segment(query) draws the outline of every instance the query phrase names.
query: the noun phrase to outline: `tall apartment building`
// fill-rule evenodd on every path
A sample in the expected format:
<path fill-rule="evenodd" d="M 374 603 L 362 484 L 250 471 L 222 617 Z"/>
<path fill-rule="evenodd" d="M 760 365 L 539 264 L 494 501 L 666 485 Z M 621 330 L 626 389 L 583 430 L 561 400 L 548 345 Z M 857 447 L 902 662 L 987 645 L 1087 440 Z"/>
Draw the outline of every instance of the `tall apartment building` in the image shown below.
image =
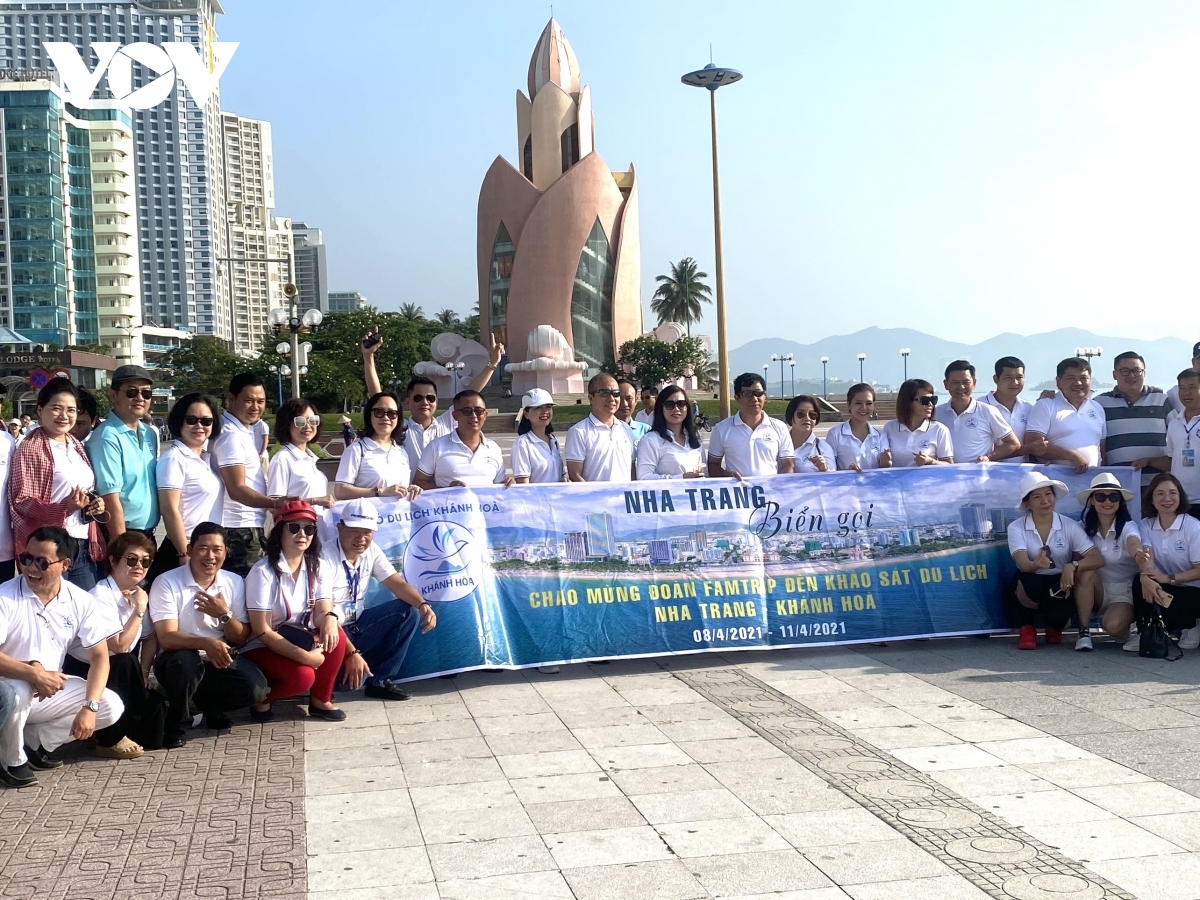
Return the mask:
<path fill-rule="evenodd" d="M 294 283 L 298 289 L 297 302 L 300 313 L 315 308 L 328 313 L 328 299 L 326 250 L 320 229 L 293 221 L 292 226 L 295 260 Z"/>
<path fill-rule="evenodd" d="M 0 323 L 36 343 L 61 346 L 103 343 L 118 357 L 142 363 L 137 240 L 134 191 L 133 123 L 128 112 L 109 102 L 81 110 L 64 100 L 61 89 L 48 78 L 3 82 L 0 96 L 0 185 L 5 202 L 0 202 Z"/>
<path fill-rule="evenodd" d="M 219 87 L 201 107 L 195 103 L 179 78 L 174 81 L 165 100 L 154 108 L 133 113 L 137 189 L 136 200 L 141 262 L 141 300 L 146 322 L 232 340 L 232 305 L 223 258 L 233 255 L 224 248 L 224 200 L 221 173 L 221 129 Z M 210 59 L 216 15 L 224 13 L 220 0 L 6 0 L 0 8 L 0 70 L 49 68 L 53 64 L 41 46 L 44 41 L 72 42 L 90 70 L 96 65 L 92 42 L 149 43 L 187 42 L 195 46 L 203 59 Z M 137 63 L 132 68 L 132 86 L 138 89 L 157 76 Z M 107 97 L 105 77 L 94 96 Z"/>
<path fill-rule="evenodd" d="M 293 276 L 293 245 L 290 220 L 272 216 L 274 204 L 273 160 L 270 123 L 223 111 L 223 189 L 226 200 L 225 243 L 228 248 L 232 303 L 232 339 L 235 352 L 254 354 L 260 350 L 268 325 L 267 318 L 270 308 L 289 305 L 282 288 Z"/>
<path fill-rule="evenodd" d="M 357 291 L 328 292 L 328 313 L 340 313 L 353 312 L 365 309 L 368 304 L 367 299 Z"/>

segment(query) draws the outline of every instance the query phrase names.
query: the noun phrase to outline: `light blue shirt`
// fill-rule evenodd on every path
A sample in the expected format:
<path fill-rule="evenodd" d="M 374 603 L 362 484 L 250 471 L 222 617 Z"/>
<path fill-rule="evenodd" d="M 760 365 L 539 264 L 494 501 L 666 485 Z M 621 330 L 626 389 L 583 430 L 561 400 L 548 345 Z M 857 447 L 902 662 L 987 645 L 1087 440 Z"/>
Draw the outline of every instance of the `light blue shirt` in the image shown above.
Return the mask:
<path fill-rule="evenodd" d="M 127 529 L 154 529 L 160 520 L 156 482 L 156 469 L 158 453 L 158 434 L 155 428 L 139 422 L 136 430 L 130 428 L 111 413 L 93 432 L 86 446 L 95 474 L 97 491 L 101 496 L 114 493 L 119 495 Z"/>
<path fill-rule="evenodd" d="M 635 447 L 640 439 L 650 431 L 650 426 L 646 423 L 635 419 L 627 423 L 632 432 Z"/>

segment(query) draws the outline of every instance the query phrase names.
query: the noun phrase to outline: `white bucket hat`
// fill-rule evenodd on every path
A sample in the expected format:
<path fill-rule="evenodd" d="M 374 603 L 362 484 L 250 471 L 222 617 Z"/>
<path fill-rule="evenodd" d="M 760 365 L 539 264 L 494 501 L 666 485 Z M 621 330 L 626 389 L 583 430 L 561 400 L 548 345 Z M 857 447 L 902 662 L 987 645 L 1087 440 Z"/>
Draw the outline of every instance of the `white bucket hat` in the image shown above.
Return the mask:
<path fill-rule="evenodd" d="M 1116 490 L 1120 492 L 1126 502 L 1132 500 L 1134 496 L 1133 492 L 1124 488 L 1112 473 L 1100 473 L 1094 477 L 1089 487 L 1077 495 L 1080 504 L 1086 508 L 1093 492 L 1099 490 Z"/>
<path fill-rule="evenodd" d="M 1063 482 L 1051 479 L 1041 472 L 1033 471 L 1023 476 L 1020 482 L 1018 509 L 1022 511 L 1027 511 L 1026 500 L 1033 491 L 1047 486 L 1052 487 L 1056 498 L 1062 498 L 1068 494 L 1069 490 Z"/>

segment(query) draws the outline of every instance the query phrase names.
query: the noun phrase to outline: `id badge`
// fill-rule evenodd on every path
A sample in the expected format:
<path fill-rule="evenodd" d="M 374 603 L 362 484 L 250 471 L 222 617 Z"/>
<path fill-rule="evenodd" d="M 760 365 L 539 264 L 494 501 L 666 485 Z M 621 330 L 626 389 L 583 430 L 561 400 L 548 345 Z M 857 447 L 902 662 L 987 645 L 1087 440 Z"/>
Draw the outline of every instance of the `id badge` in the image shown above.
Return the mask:
<path fill-rule="evenodd" d="M 1195 449 L 1187 448 L 1182 451 L 1182 467 L 1195 467 Z"/>

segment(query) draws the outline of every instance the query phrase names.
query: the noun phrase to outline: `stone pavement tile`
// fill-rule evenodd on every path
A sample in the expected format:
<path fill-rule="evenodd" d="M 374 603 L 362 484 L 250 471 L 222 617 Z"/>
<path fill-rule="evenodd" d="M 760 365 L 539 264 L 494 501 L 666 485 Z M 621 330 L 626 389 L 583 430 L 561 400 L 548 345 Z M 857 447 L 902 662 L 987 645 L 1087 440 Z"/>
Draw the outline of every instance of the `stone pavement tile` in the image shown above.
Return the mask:
<path fill-rule="evenodd" d="M 855 900 L 911 900 L 916 897 L 922 900 L 990 900 L 990 896 L 960 875 L 952 874 L 927 878 L 911 879 L 848 886 L 845 891 Z"/>
<path fill-rule="evenodd" d="M 724 900 L 850 900 L 850 896 L 837 887 L 829 887 L 794 891 L 773 892 L 766 894 L 741 895 L 724 898 Z"/>
<path fill-rule="evenodd" d="M 847 729 L 850 733 L 880 749 L 889 750 L 911 747 L 931 746 L 960 743 L 958 739 L 933 726 L 925 724 L 918 725 L 856 729 Z"/>
<path fill-rule="evenodd" d="M 1157 835 L 1186 850 L 1194 852 L 1200 851 L 1200 812 L 1183 812 L 1130 817 L 1129 822 Z"/>
<path fill-rule="evenodd" d="M 433 883 L 393 885 L 332 891 L 308 892 L 306 900 L 439 900 L 438 886 Z M 230 895 L 231 900 L 238 895 Z"/>
<path fill-rule="evenodd" d="M 736 759 L 706 764 L 705 768 L 720 782 L 736 793 L 740 789 L 754 786 L 759 787 L 793 784 L 805 786 L 814 789 L 825 786 L 825 781 L 790 757 L 782 755 L 774 758 L 757 760 L 748 765 Z"/>
<path fill-rule="evenodd" d="M 655 827 L 674 853 L 681 858 L 719 856 L 791 849 L 788 843 L 764 821 L 757 817 L 739 817 L 665 823 Z"/>
<path fill-rule="evenodd" d="M 1071 704 L 1021 688 L 1011 685 L 1013 693 L 1009 694 L 983 697 L 972 694 L 968 689 L 962 696 L 980 703 L 1003 715 L 1022 721 L 1027 721 L 1034 716 L 1068 716 L 1077 715 L 1082 711 Z"/>
<path fill-rule="evenodd" d="M 1012 740 L 981 742 L 975 745 L 980 749 L 1003 761 L 1017 765 L 1092 758 L 1093 754 L 1073 744 L 1054 737 L 1037 737 Z"/>
<path fill-rule="evenodd" d="M 1013 719 L 997 716 L 996 718 L 940 722 L 937 727 L 956 738 L 972 743 L 1030 738 L 1043 736 L 1042 732 L 1027 724 Z"/>
<path fill-rule="evenodd" d="M 576 737 L 566 729 L 531 733 L 499 734 L 487 736 L 485 740 L 493 755 L 500 757 L 532 752 L 575 751 L 583 749 Z"/>
<path fill-rule="evenodd" d="M 646 820 L 626 797 L 609 797 L 601 799 L 532 803 L 524 806 L 525 811 L 538 833 L 545 834 L 629 827 L 646 824 Z"/>
<path fill-rule="evenodd" d="M 608 747 L 669 743 L 670 739 L 657 727 L 647 721 L 637 724 L 593 727 L 577 727 L 572 729 L 572 734 L 584 748 L 593 749 Z"/>
<path fill-rule="evenodd" d="M 411 817 L 415 814 L 407 789 L 400 788 L 390 790 L 317 796 L 306 798 L 304 805 L 306 820 L 330 823 L 339 822 L 343 823 L 367 821 L 383 817 Z"/>
<path fill-rule="evenodd" d="M 962 699 L 958 695 L 934 686 L 925 684 L 923 687 L 906 689 L 880 687 L 870 689 L 866 692 L 871 696 L 891 706 L 904 708 L 900 705 L 951 704 Z"/>
<path fill-rule="evenodd" d="M 638 688 L 630 690 L 618 690 L 627 702 L 634 707 L 643 707 L 669 705 L 696 702 L 702 699 L 700 695 L 679 681 L 672 679 L 673 684 L 650 688 Z"/>
<path fill-rule="evenodd" d="M 507 780 L 500 779 L 491 781 L 412 788 L 409 793 L 413 806 L 418 814 L 423 814 L 429 811 L 448 810 L 486 809 L 491 806 L 510 803 L 517 797 Z"/>
<path fill-rule="evenodd" d="M 497 756 L 496 760 L 507 778 L 513 779 L 576 773 L 599 772 L 599 766 L 585 749 L 522 753 L 509 756 Z"/>
<path fill-rule="evenodd" d="M 584 868 L 610 864 L 625 864 L 667 859 L 672 856 L 672 852 L 652 826 L 646 825 L 618 828 L 545 834 L 541 836 L 560 869 Z"/>
<path fill-rule="evenodd" d="M 1183 728 L 1194 729 L 1193 734 L 1200 732 L 1200 717 L 1169 706 L 1157 706 L 1148 708 L 1144 707 L 1136 709 L 1126 709 L 1105 713 L 1105 717 L 1114 722 L 1122 729 L 1139 731 Z M 1180 732 L 1172 732 L 1178 736 Z"/>
<path fill-rule="evenodd" d="M 945 864 L 907 840 L 897 839 L 824 847 L 807 852 L 803 855 L 835 883 L 845 889 L 850 885 L 878 882 L 890 883 L 899 880 L 944 876 L 953 873 Z"/>
<path fill-rule="evenodd" d="M 900 837 L 898 832 L 882 820 L 865 809 L 856 805 L 851 808 L 764 816 L 764 820 L 795 847 L 802 850 L 813 847 L 875 841 L 892 840 Z"/>
<path fill-rule="evenodd" d="M 346 767 L 348 761 L 352 761 L 356 768 L 388 766 L 397 766 L 399 762 L 394 745 L 384 746 L 359 747 L 348 753 L 346 749 L 315 750 L 304 752 L 304 766 L 311 778 L 313 773 L 336 772 Z"/>
<path fill-rule="evenodd" d="M 306 825 L 307 848 L 310 855 L 359 850 L 378 850 L 405 847 L 419 847 L 424 841 L 416 817 L 411 815 L 373 818 L 369 823 L 349 827 L 343 822 L 328 822 L 309 818 Z"/>
<path fill-rule="evenodd" d="M 924 724 L 920 719 L 902 710 L 888 706 L 842 709 L 822 712 L 823 717 L 846 729 L 858 729 L 882 727 L 914 726 Z"/>
<path fill-rule="evenodd" d="M 419 814 L 420 832 L 428 845 L 533 835 L 537 833 L 520 803 L 514 798 L 508 803 L 501 803 L 485 808 L 458 810 L 433 809 Z"/>
<path fill-rule="evenodd" d="M 405 767 L 406 777 L 411 788 L 437 785 L 500 780 L 504 776 L 495 760 L 489 756 L 488 758 L 454 760 L 413 764 Z"/>
<path fill-rule="evenodd" d="M 1178 854 L 1167 858 L 1156 857 L 1101 861 L 1090 863 L 1088 867 L 1110 881 L 1134 895 L 1140 900 L 1200 900 L 1200 853 Z"/>
<path fill-rule="evenodd" d="M 724 739 L 747 739 L 755 736 L 754 732 L 730 716 L 719 718 L 660 724 L 659 728 L 667 738 L 677 743 L 701 741 L 712 741 Z"/>
<path fill-rule="evenodd" d="M 402 743 L 396 744 L 396 752 L 402 766 L 408 767 L 416 764 L 468 759 L 486 759 L 492 757 L 492 752 L 483 738 L 478 736 L 460 738 Z"/>
<path fill-rule="evenodd" d="M 1168 782 L 1174 787 L 1198 797 L 1200 797 L 1200 779 L 1186 779 L 1184 780 L 1172 780 Z"/>
<path fill-rule="evenodd" d="M 611 778 L 624 793 L 629 795 L 663 793 L 667 791 L 688 791 L 707 790 L 720 787 L 720 782 L 705 768 L 696 764 L 682 766 L 668 766 L 616 771 L 611 773 Z"/>
<path fill-rule="evenodd" d="M 555 712 L 561 723 L 572 729 L 582 727 L 597 727 L 645 724 L 648 720 L 636 708 L 629 706 L 602 708 L 588 708 L 584 706 L 569 705 L 556 707 Z"/>
<path fill-rule="evenodd" d="M 468 702 L 468 707 L 472 716 L 477 719 L 503 717 L 551 712 L 551 708 L 535 691 L 531 696 L 517 699 L 481 699 Z"/>
<path fill-rule="evenodd" d="M 331 722 L 319 719 L 309 718 L 304 719 L 304 730 L 306 737 L 317 732 L 335 730 L 354 730 L 369 727 L 389 725 L 384 703 L 375 700 L 357 699 L 337 703 L 347 714 L 347 719 L 342 722 Z"/>
<path fill-rule="evenodd" d="M 942 722 L 960 723 L 1001 719 L 1002 715 L 982 705 L 960 698 L 944 703 L 901 703 L 896 707 L 910 714 L 922 722 L 940 727 Z"/>
<path fill-rule="evenodd" d="M 567 870 L 564 874 L 577 900 L 707 900 L 710 896 L 683 863 L 676 858 L 622 865 L 605 865 Z"/>
<path fill-rule="evenodd" d="M 1129 818 L 1152 812 L 1156 814 L 1179 813 L 1200 811 L 1200 798 L 1164 784 L 1153 782 L 1075 788 L 1073 793 L 1122 818 Z"/>
<path fill-rule="evenodd" d="M 562 873 L 545 871 L 493 876 L 476 879 L 461 879 L 439 882 L 437 886 L 441 900 L 573 900 L 574 896 Z"/>
<path fill-rule="evenodd" d="M 437 720 L 415 724 L 394 724 L 390 726 L 393 742 L 397 744 L 473 738 L 480 738 L 480 731 L 474 720 L 467 718 Z"/>
<path fill-rule="evenodd" d="M 631 801 L 650 824 L 661 824 L 702 819 L 721 819 L 755 815 L 752 811 L 732 793 L 724 788 L 706 790 L 647 794 L 630 796 Z"/>
<path fill-rule="evenodd" d="M 591 773 L 579 774 L 555 775 L 513 780 L 510 785 L 523 804 L 578 800 L 599 799 L 620 796 L 620 791 L 606 775 Z"/>
<path fill-rule="evenodd" d="M 1182 853 L 1186 850 L 1123 819 L 1108 819 L 1096 821 L 1073 823 L 1058 823 L 1038 826 L 1026 825 L 1022 829 L 1048 846 L 1057 849 L 1070 858 L 1085 863 L 1103 860 L 1161 856 L 1160 865 L 1170 865 L 1169 854 Z"/>
<path fill-rule="evenodd" d="M 1057 786 L 1072 790 L 1076 788 L 1143 782 L 1150 780 L 1147 776 L 1132 769 L 1106 759 L 1093 758 L 1078 760 L 1064 760 L 1052 762 L 1025 764 L 1021 766 L 1025 771 Z"/>
<path fill-rule="evenodd" d="M 1029 726 L 1049 735 L 1063 737 L 1089 734 L 1110 733 L 1119 728 L 1112 720 L 1099 714 L 1085 711 L 1077 711 L 1065 714 L 1021 716 L 1021 720 Z"/>
<path fill-rule="evenodd" d="M 387 790 L 406 787 L 403 771 L 398 765 L 387 766 L 360 767 L 320 772 L 311 772 L 306 780 L 306 791 L 309 796 Z"/>
<path fill-rule="evenodd" d="M 830 887 L 831 883 L 815 866 L 795 850 L 788 849 L 690 858 L 684 862 L 701 884 L 713 897 L 726 898 L 749 892 L 758 894 Z"/>
<path fill-rule="evenodd" d="M 651 707 L 641 710 L 646 721 L 658 725 L 695 722 L 708 720 L 733 718 L 717 705 L 706 700 L 702 701 Z"/>
<path fill-rule="evenodd" d="M 1065 790 L 1055 789 L 1030 793 L 968 797 L 977 805 L 1018 827 L 1083 822 L 1113 818 L 1113 814 Z"/>
<path fill-rule="evenodd" d="M 389 725 L 411 725 L 446 720 L 471 718 L 471 712 L 460 700 L 433 704 L 415 704 L 410 701 L 395 705 L 388 705 L 386 711 Z"/>
<path fill-rule="evenodd" d="M 503 718 L 488 718 L 476 720 L 475 724 L 484 736 L 516 734 L 526 734 L 560 730 L 566 727 L 556 714 L 549 712 L 534 714 L 524 714 Z"/>
<path fill-rule="evenodd" d="M 971 769 L 1005 765 L 1002 761 L 971 744 L 953 744 L 940 746 L 893 749 L 890 754 L 920 772 L 929 772 L 959 769 Z"/>
<path fill-rule="evenodd" d="M 717 763 L 735 760 L 748 761 L 784 758 L 785 754 L 774 745 L 754 733 L 748 737 L 680 742 L 677 747 L 693 760 L 702 764 Z"/>
<path fill-rule="evenodd" d="M 623 770 L 673 765 L 687 765 L 693 762 L 692 758 L 675 744 L 659 744 L 631 745 L 619 747 L 605 747 L 591 751 L 592 755 L 604 770 Z"/>
<path fill-rule="evenodd" d="M 408 885 L 432 882 L 434 878 L 425 849 L 421 847 L 411 847 L 321 854 L 308 859 L 308 889 L 314 892 L 326 891 L 341 892 L 359 888 L 378 888 L 391 885 Z"/>
<path fill-rule="evenodd" d="M 541 838 L 535 835 L 473 842 L 434 845 L 427 848 L 430 863 L 439 881 L 482 878 L 498 875 L 555 870 L 556 865 Z"/>
<path fill-rule="evenodd" d="M 1144 698 L 1116 688 L 1110 685 L 1098 686 L 1087 686 L 1059 688 L 1047 693 L 1056 698 L 1085 710 L 1100 713 L 1105 713 L 1113 711 L 1132 710 L 1145 707 L 1146 703 Z"/>
<path fill-rule="evenodd" d="M 816 712 L 821 714 L 850 709 L 860 710 L 870 708 L 889 709 L 889 704 L 884 700 L 851 688 L 843 692 L 825 692 L 812 694 L 794 685 L 808 683 L 804 682 L 785 687 L 775 684 L 770 686 Z"/>
<path fill-rule="evenodd" d="M 758 783 L 747 785 L 728 785 L 731 791 L 758 815 L 779 814 L 851 808 L 858 805 L 838 789 L 831 787 L 817 779 L 815 783 L 800 781 L 781 782 L 774 784 Z"/>

